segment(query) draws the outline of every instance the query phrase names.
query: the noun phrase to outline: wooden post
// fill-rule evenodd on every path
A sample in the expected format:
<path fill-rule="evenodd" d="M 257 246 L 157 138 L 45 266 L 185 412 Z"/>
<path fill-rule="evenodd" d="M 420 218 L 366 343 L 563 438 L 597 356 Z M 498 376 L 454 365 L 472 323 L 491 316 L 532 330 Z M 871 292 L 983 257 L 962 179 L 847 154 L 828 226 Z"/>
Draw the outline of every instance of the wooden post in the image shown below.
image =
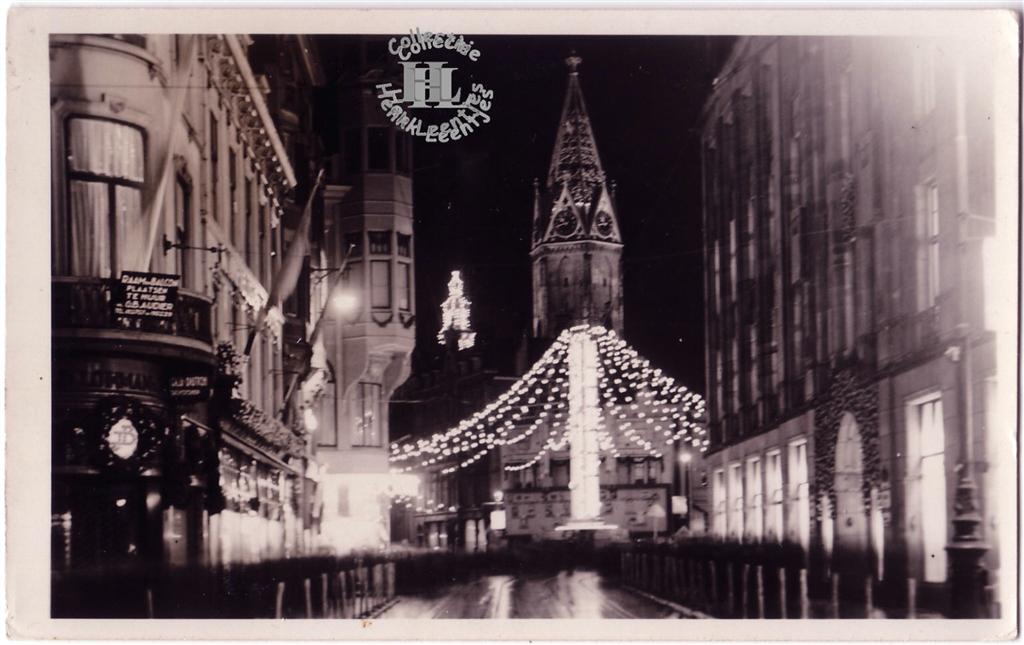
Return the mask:
<path fill-rule="evenodd" d="M 917 588 L 916 579 L 912 578 L 908 578 L 908 590 L 907 613 L 907 618 L 917 618 L 916 609 L 916 600 Z"/>
<path fill-rule="evenodd" d="M 763 566 L 759 564 L 756 567 L 756 580 L 757 602 L 757 618 L 762 619 L 765 617 L 765 604 L 764 591 Z"/>
<path fill-rule="evenodd" d="M 717 572 L 714 560 L 710 560 L 709 563 L 709 602 L 711 607 L 717 607 L 720 603 L 717 585 Z"/>
<path fill-rule="evenodd" d="M 396 583 L 396 563 L 390 561 L 387 565 L 388 591 L 388 598 L 389 600 L 397 596 Z"/>
<path fill-rule="evenodd" d="M 338 574 L 341 587 L 340 597 L 341 605 L 341 618 L 349 618 L 351 617 L 349 609 L 350 605 L 350 597 L 351 593 L 349 584 L 347 584 L 348 578 L 348 572 L 342 571 Z"/>
<path fill-rule="evenodd" d="M 748 605 L 749 573 L 749 563 L 743 563 L 743 566 L 741 570 L 741 581 L 740 598 L 741 602 L 740 617 L 744 619 L 748 617 L 747 613 Z"/>
<path fill-rule="evenodd" d="M 784 566 L 779 567 L 779 587 L 780 609 L 780 616 L 783 620 L 787 618 L 787 599 L 786 576 L 786 570 Z"/>
<path fill-rule="evenodd" d="M 305 616 L 308 620 L 313 617 L 311 590 L 311 583 L 309 578 L 305 578 L 303 582 L 305 606 Z"/>
<path fill-rule="evenodd" d="M 839 573 L 833 573 L 831 579 L 831 612 L 833 618 L 839 618 Z"/>
<path fill-rule="evenodd" d="M 146 592 L 147 617 L 151 619 L 155 617 L 154 608 L 153 596 L 152 589 L 147 587 Z"/>
<path fill-rule="evenodd" d="M 735 610 L 735 597 L 733 565 L 733 561 L 728 561 L 726 566 L 727 582 L 727 606 L 726 617 L 731 617 Z"/>
<path fill-rule="evenodd" d="M 865 606 L 866 618 L 871 618 L 873 611 L 873 579 L 871 575 L 865 577 Z"/>
<path fill-rule="evenodd" d="M 807 572 L 806 568 L 801 568 L 799 571 L 799 582 L 800 604 L 800 617 L 805 619 L 809 617 L 808 585 L 807 578 Z"/>
<path fill-rule="evenodd" d="M 285 589 L 285 584 L 282 580 L 277 583 L 275 607 L 275 618 L 279 619 L 283 618 L 283 600 Z"/>
<path fill-rule="evenodd" d="M 325 618 L 329 617 L 328 592 L 328 575 L 324 573 L 321 574 L 322 608 L 322 617 Z"/>

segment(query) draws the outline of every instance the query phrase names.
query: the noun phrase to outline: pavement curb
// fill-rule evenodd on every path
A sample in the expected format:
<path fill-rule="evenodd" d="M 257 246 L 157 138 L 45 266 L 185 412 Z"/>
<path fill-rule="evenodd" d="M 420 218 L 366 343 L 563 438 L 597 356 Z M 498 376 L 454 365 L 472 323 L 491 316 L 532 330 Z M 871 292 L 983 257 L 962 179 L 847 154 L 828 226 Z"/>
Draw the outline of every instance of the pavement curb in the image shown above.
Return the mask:
<path fill-rule="evenodd" d="M 623 585 L 623 588 L 635 594 L 645 598 L 663 606 L 667 607 L 681 614 L 686 618 L 699 619 L 713 619 L 714 617 L 708 614 L 683 606 L 628 585 Z"/>

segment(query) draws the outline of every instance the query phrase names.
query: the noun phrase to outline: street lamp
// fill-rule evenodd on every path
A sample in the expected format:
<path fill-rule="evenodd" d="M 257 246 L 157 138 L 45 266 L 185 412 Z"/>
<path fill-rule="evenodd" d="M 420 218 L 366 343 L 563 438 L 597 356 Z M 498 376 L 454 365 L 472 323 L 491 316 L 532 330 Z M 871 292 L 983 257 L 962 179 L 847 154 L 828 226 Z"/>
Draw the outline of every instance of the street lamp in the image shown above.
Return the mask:
<path fill-rule="evenodd" d="M 331 304 L 335 311 L 341 314 L 346 315 L 350 314 L 356 310 L 358 306 L 358 299 L 355 294 L 347 291 L 340 291 L 331 299 Z"/>
<path fill-rule="evenodd" d="M 686 505 L 686 511 L 685 516 L 684 525 L 688 530 L 690 527 L 690 521 L 692 502 L 690 495 L 690 464 L 693 458 L 692 452 L 684 449 L 679 455 L 678 460 L 683 468 L 683 493 Z"/>

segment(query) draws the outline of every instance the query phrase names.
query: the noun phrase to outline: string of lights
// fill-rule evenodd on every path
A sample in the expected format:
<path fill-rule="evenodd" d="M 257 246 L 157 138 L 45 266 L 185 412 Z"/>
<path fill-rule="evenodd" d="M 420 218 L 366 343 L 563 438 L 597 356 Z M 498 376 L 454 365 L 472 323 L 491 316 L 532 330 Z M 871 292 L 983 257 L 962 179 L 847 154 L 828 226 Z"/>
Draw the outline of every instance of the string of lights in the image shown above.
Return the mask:
<path fill-rule="evenodd" d="M 515 472 L 532 467 L 548 453 L 565 449 L 569 436 L 569 345 L 575 334 L 587 334 L 595 343 L 599 360 L 595 366 L 601 412 L 595 424 L 600 448 L 618 459 L 624 449 L 612 431 L 617 431 L 624 440 L 656 458 L 661 458 L 664 447 L 679 442 L 688 443 L 703 452 L 709 445 L 703 425 L 704 400 L 649 363 L 614 332 L 598 326 L 581 325 L 564 331 L 533 366 L 505 392 L 481 410 L 448 430 L 412 442 L 392 443 L 390 459 L 394 472 L 404 472 L 441 463 L 446 466 L 440 472 L 447 474 L 472 465 L 497 447 L 515 445 L 528 440 L 537 446 L 536 451 L 522 456 L 525 461 L 504 465 L 504 471 Z M 545 424 L 548 432 L 538 444 L 535 435 Z"/>

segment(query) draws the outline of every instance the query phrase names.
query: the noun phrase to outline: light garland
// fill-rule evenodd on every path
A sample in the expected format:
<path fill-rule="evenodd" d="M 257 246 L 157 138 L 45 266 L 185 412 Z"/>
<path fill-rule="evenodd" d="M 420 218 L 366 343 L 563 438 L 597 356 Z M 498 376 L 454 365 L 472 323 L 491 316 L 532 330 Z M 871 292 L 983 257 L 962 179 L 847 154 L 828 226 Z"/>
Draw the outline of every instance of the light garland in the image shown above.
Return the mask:
<path fill-rule="evenodd" d="M 705 412 L 703 399 L 651 365 L 614 332 L 598 326 L 580 325 L 564 331 L 533 366 L 505 392 L 483 409 L 446 431 L 403 444 L 391 443 L 392 472 L 402 472 L 444 464 L 441 474 L 449 474 L 472 465 L 496 448 L 531 440 L 546 423 L 548 432 L 536 452 L 524 462 L 504 465 L 505 472 L 517 472 L 533 466 L 551 452 L 565 449 L 569 439 L 567 412 L 569 407 L 568 366 L 568 349 L 573 336 L 586 333 L 594 342 L 599 360 L 597 373 L 598 397 L 601 412 L 595 426 L 601 450 L 616 458 L 624 457 L 622 440 L 654 458 L 662 458 L 662 447 L 683 441 L 704 453 L 710 444 L 703 423 Z M 460 278 L 454 290 L 449 282 L 451 294 L 462 293 Z M 457 315 L 457 307 L 452 310 L 452 321 Z M 608 428 L 607 419 L 613 420 L 613 428 Z M 445 328 L 452 323 L 446 317 Z M 459 277 L 453 272 L 453 282 Z"/>
<path fill-rule="evenodd" d="M 440 345 L 447 343 L 446 332 L 453 331 L 458 334 L 458 349 L 463 350 L 472 347 L 475 342 L 475 334 L 472 330 L 470 320 L 470 308 L 471 302 L 464 296 L 464 287 L 460 271 L 452 271 L 448 285 L 449 297 L 441 304 L 442 318 L 442 324 L 437 336 Z"/>

